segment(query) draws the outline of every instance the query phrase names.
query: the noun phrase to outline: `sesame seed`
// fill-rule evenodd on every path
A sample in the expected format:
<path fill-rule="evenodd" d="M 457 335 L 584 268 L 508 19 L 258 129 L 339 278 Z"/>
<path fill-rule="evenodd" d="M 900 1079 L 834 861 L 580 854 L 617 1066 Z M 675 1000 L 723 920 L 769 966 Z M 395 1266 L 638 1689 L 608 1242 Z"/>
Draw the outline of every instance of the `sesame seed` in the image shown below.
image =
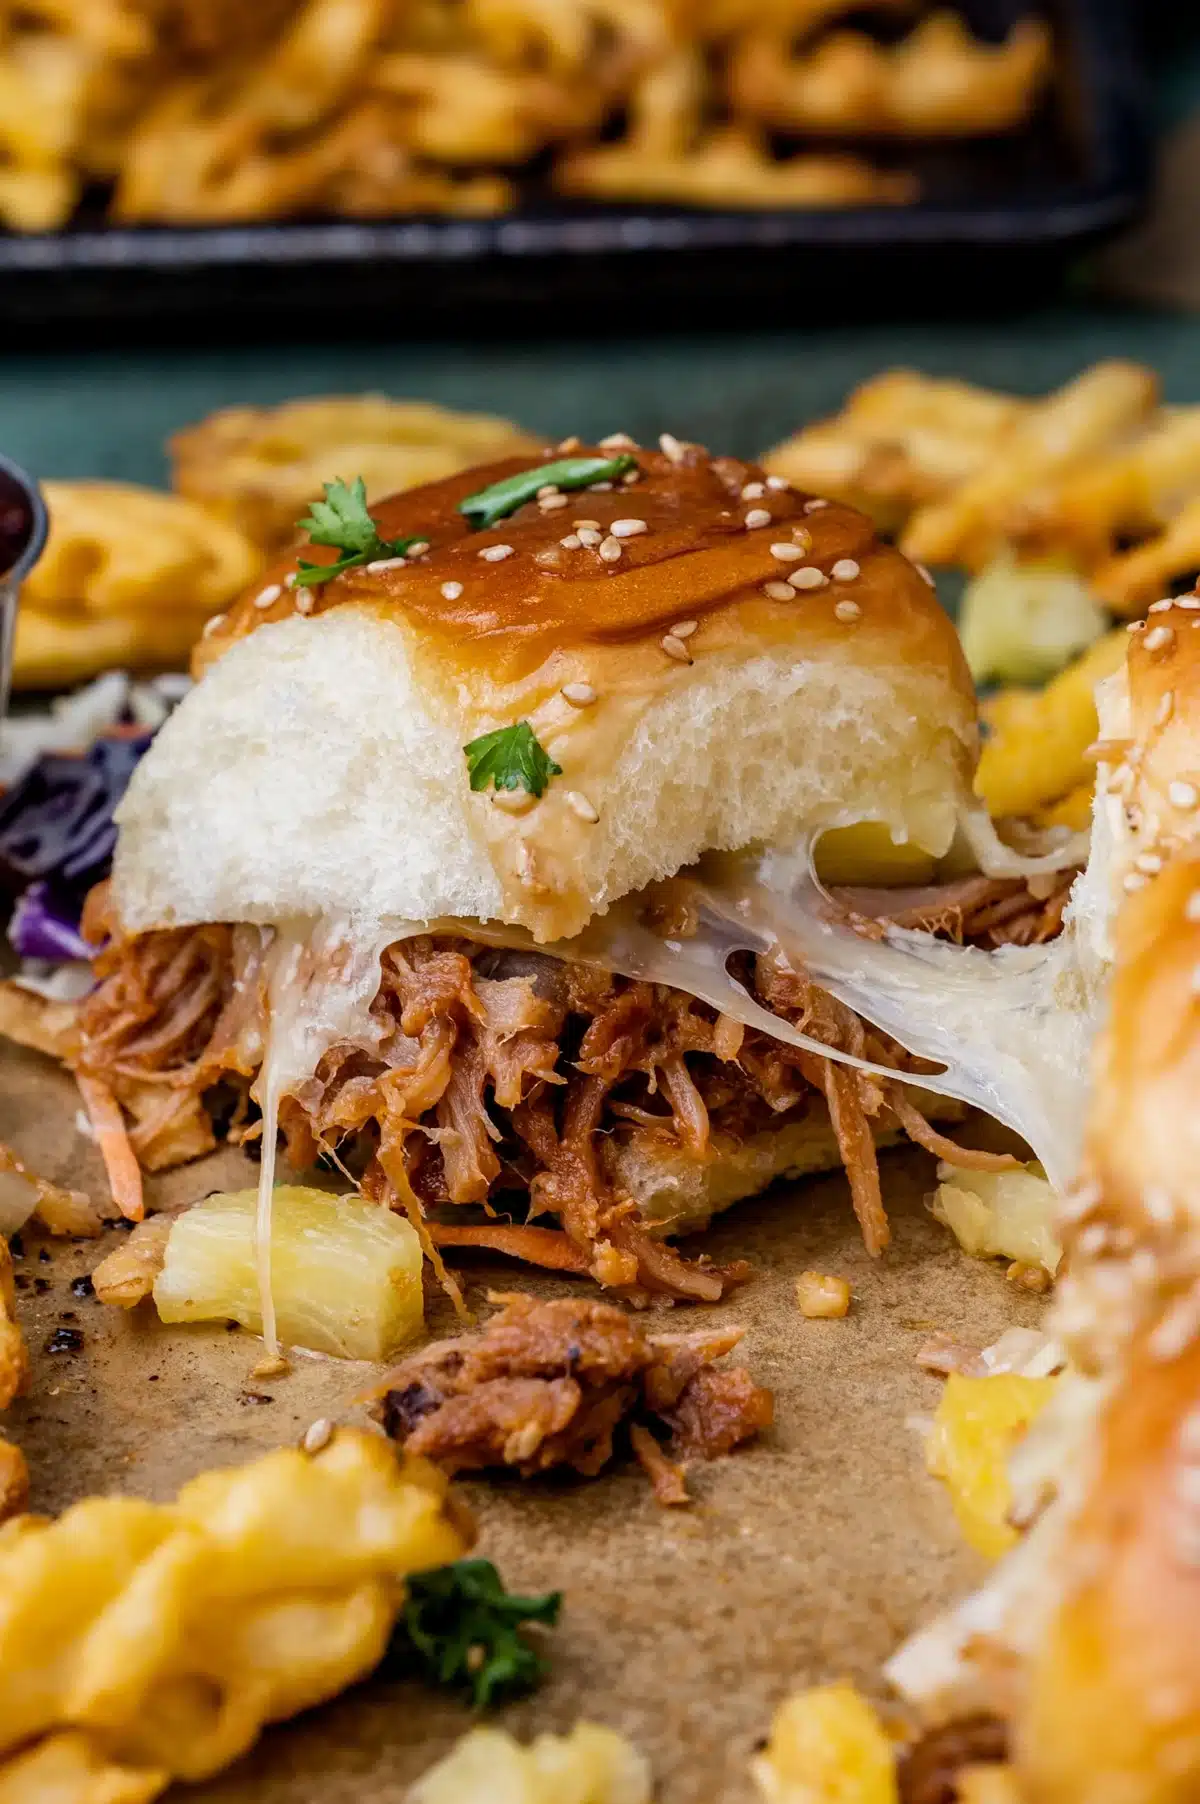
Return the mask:
<path fill-rule="evenodd" d="M 698 622 L 693 619 L 687 619 L 671 625 L 670 634 L 681 640 L 686 639 L 694 634 L 698 627 Z"/>
<path fill-rule="evenodd" d="M 584 682 L 572 682 L 562 686 L 561 692 L 564 697 L 573 707 L 581 708 L 593 705 L 597 698 L 597 692 L 591 685 Z"/>
<path fill-rule="evenodd" d="M 1176 597 L 1176 605 L 1182 610 L 1194 611 L 1200 609 L 1200 596 L 1193 594 Z"/>
<path fill-rule="evenodd" d="M 1147 634 L 1144 642 L 1146 650 L 1152 652 L 1166 648 L 1174 642 L 1175 635 L 1172 627 L 1160 625 L 1151 629 Z"/>
<path fill-rule="evenodd" d="M 830 505 L 826 499 L 820 498 L 814 498 L 805 502 L 804 507 L 804 513 L 812 513 L 826 508 Z"/>
<path fill-rule="evenodd" d="M 1192 923 L 1200 922 L 1200 888 L 1190 893 L 1184 908 L 1185 919 Z"/>
<path fill-rule="evenodd" d="M 636 485 L 640 479 L 641 473 L 640 469 L 635 468 L 626 471 L 620 480 L 622 485 L 626 487 Z"/>
<path fill-rule="evenodd" d="M 205 623 L 202 630 L 202 637 L 209 637 L 225 624 L 226 614 L 217 614 L 210 617 Z"/>
<path fill-rule="evenodd" d="M 791 573 L 787 580 L 794 589 L 807 590 L 815 589 L 825 585 L 827 580 L 824 573 L 817 566 L 807 565 Z"/>
<path fill-rule="evenodd" d="M 664 455 L 673 463 L 678 464 L 684 462 L 685 452 L 685 446 L 673 435 L 664 431 L 659 438 L 659 446 Z"/>
<path fill-rule="evenodd" d="M 601 481 L 587 485 L 588 492 L 611 492 L 613 488 L 612 482 L 608 481 Z"/>
<path fill-rule="evenodd" d="M 288 589 L 293 589 L 297 586 L 298 576 L 298 572 L 291 572 L 284 577 L 284 587 Z"/>
<path fill-rule="evenodd" d="M 766 478 L 766 487 L 775 491 L 785 491 L 790 488 L 790 484 L 787 478 L 777 475 L 771 475 Z"/>
<path fill-rule="evenodd" d="M 675 661 L 691 664 L 692 659 L 686 643 L 675 635 L 669 633 L 660 640 L 662 649 Z"/>
<path fill-rule="evenodd" d="M 318 1418 L 309 1425 L 302 1438 L 301 1445 L 304 1453 L 315 1454 L 322 1450 L 331 1440 L 334 1432 L 333 1423 L 327 1418 Z"/>
<path fill-rule="evenodd" d="M 1163 727 L 1171 717 L 1174 705 L 1174 691 L 1167 690 L 1161 697 L 1154 716 L 1154 726 Z"/>
<path fill-rule="evenodd" d="M 861 609 L 857 603 L 847 600 L 837 602 L 834 609 L 835 617 L 840 621 L 847 623 L 851 622 L 861 617 Z"/>
<path fill-rule="evenodd" d="M 1174 605 L 1173 598 L 1167 597 L 1156 601 L 1149 606 L 1148 613 L 1154 613 L 1169 611 Z"/>
<path fill-rule="evenodd" d="M 1195 784 L 1184 780 L 1175 780 L 1168 784 L 1168 797 L 1173 806 L 1184 811 L 1194 810 L 1200 803 L 1200 793 Z"/>
<path fill-rule="evenodd" d="M 744 524 L 747 530 L 757 530 L 772 524 L 772 516 L 768 510 L 760 508 L 753 508 L 745 515 Z"/>
<path fill-rule="evenodd" d="M 1137 620 L 1127 625 L 1126 630 L 1128 634 L 1135 634 L 1143 632 L 1147 623 L 1143 620 Z"/>
<path fill-rule="evenodd" d="M 1191 990 L 1194 995 L 1200 995 L 1200 964 L 1192 969 L 1190 981 L 1190 986 Z"/>
<path fill-rule="evenodd" d="M 513 554 L 514 548 L 510 545 L 501 543 L 485 547 L 479 551 L 478 555 L 483 561 L 496 562 L 501 561 Z"/>
<path fill-rule="evenodd" d="M 503 790 L 493 790 L 490 797 L 492 804 L 503 811 L 515 815 L 524 814 L 532 807 L 536 799 L 530 791 L 523 789 L 505 789 Z"/>
<path fill-rule="evenodd" d="M 536 499 L 540 500 L 546 497 L 558 494 L 560 492 L 556 484 L 552 483 L 544 485 L 536 491 Z"/>
<path fill-rule="evenodd" d="M 936 588 L 935 578 L 927 567 L 923 563 L 915 562 L 914 567 L 921 578 L 932 588 Z"/>
<path fill-rule="evenodd" d="M 598 520 L 587 518 L 573 520 L 572 524 L 575 531 L 588 530 L 592 530 L 597 531 L 601 530 L 601 524 Z"/>
<path fill-rule="evenodd" d="M 600 544 L 603 535 L 599 529 L 592 527 L 577 527 L 579 541 L 583 546 L 594 547 Z"/>
<path fill-rule="evenodd" d="M 805 555 L 805 549 L 800 545 L 787 542 L 775 542 L 770 545 L 769 549 L 772 556 L 781 561 L 796 561 L 802 559 Z"/>
<path fill-rule="evenodd" d="M 635 450 L 639 448 L 636 441 L 625 432 L 616 432 L 599 440 L 598 444 L 601 449 L 608 450 Z"/>
<path fill-rule="evenodd" d="M 787 582 L 775 580 L 766 582 L 762 587 L 762 593 L 772 600 L 781 601 L 790 601 L 794 598 L 795 592 Z"/>
<path fill-rule="evenodd" d="M 463 594 L 463 583 L 456 581 L 446 581 L 440 585 L 440 592 L 443 598 L 449 601 L 457 600 Z"/>
<path fill-rule="evenodd" d="M 582 542 L 578 534 L 572 533 L 563 537 L 559 542 L 562 547 L 566 549 L 572 550 L 581 548 Z"/>
<path fill-rule="evenodd" d="M 745 484 L 741 490 L 741 498 L 745 500 L 760 499 L 765 495 L 765 483 L 757 481 L 752 481 Z"/>
<path fill-rule="evenodd" d="M 558 493 L 550 493 L 538 501 L 539 510 L 543 513 L 553 512 L 566 507 L 569 503 L 568 496 Z"/>
<path fill-rule="evenodd" d="M 302 615 L 307 615 L 311 613 L 315 605 L 316 597 L 309 588 L 301 588 L 295 594 L 295 607 L 297 612 Z"/>
<path fill-rule="evenodd" d="M 1123 879 L 1123 888 L 1126 893 L 1133 893 L 1145 886 L 1148 878 L 1136 872 L 1128 872 Z"/>
<path fill-rule="evenodd" d="M 609 535 L 602 540 L 598 548 L 598 556 L 607 563 L 614 563 L 619 560 L 622 554 L 622 548 L 619 540 Z"/>
<path fill-rule="evenodd" d="M 365 567 L 368 574 L 378 574 L 405 566 L 407 559 L 402 556 L 370 561 Z"/>
<path fill-rule="evenodd" d="M 422 556 L 429 551 L 430 545 L 428 541 L 420 540 L 415 540 L 409 546 L 406 555 L 410 559 Z"/>
<path fill-rule="evenodd" d="M 1178 1435 L 1178 1445 L 1185 1456 L 1200 1456 L 1200 1407 L 1193 1407 L 1179 1426 Z"/>
<path fill-rule="evenodd" d="M 1144 1207 L 1151 1220 L 1161 1226 L 1171 1226 L 1175 1218 L 1175 1208 L 1170 1193 L 1165 1187 L 1157 1185 L 1148 1185 L 1143 1192 L 1142 1199 Z"/>
<path fill-rule="evenodd" d="M 624 518 L 612 522 L 610 529 L 611 534 L 618 539 L 623 539 L 636 536 L 648 530 L 646 521 L 638 518 Z"/>
<path fill-rule="evenodd" d="M 1163 859 L 1159 854 L 1152 852 L 1144 852 L 1135 858 L 1135 868 L 1148 875 L 1157 875 L 1163 869 Z"/>
<path fill-rule="evenodd" d="M 257 609 L 266 609 L 274 605 L 281 597 L 283 593 L 282 584 L 274 583 L 264 588 L 254 600 L 253 606 Z"/>
<path fill-rule="evenodd" d="M 860 566 L 853 558 L 838 559 L 832 566 L 831 573 L 833 578 L 839 581 L 852 581 L 860 575 Z"/>
<path fill-rule="evenodd" d="M 572 452 L 578 450 L 581 446 L 581 441 L 578 435 L 572 435 L 559 442 L 555 449 L 559 452 Z"/>
<path fill-rule="evenodd" d="M 566 802 L 581 819 L 593 824 L 599 820 L 599 812 L 587 796 L 577 791 L 567 791 L 565 798 Z"/>

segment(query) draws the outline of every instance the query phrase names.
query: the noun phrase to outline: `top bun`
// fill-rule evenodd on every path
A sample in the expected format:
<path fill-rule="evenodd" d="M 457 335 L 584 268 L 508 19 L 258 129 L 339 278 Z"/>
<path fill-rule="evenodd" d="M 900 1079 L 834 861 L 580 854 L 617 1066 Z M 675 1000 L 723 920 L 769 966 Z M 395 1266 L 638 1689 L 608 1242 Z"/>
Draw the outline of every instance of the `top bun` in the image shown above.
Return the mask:
<path fill-rule="evenodd" d="M 852 509 L 805 499 L 755 467 L 665 438 L 662 454 L 610 439 L 594 453 L 573 444 L 543 454 L 635 458 L 623 477 L 578 492 L 542 494 L 487 530 L 475 530 L 457 508 L 465 498 L 532 465 L 511 459 L 405 493 L 372 509 L 381 538 L 418 540 L 410 556 L 358 567 L 315 589 L 287 586 L 295 553 L 213 626 L 195 657 L 202 680 L 158 735 L 121 805 L 113 890 L 124 928 L 351 913 L 416 922 L 450 916 L 524 925 L 541 941 L 573 935 L 614 901 L 716 849 L 796 842 L 806 834 L 870 819 L 936 857 L 946 850 L 965 806 L 978 745 L 974 694 L 955 634 L 927 579 Z M 525 720 L 560 771 L 540 796 L 471 792 L 465 746 L 482 735 Z M 335 551 L 305 546 L 307 561 L 333 561 Z"/>

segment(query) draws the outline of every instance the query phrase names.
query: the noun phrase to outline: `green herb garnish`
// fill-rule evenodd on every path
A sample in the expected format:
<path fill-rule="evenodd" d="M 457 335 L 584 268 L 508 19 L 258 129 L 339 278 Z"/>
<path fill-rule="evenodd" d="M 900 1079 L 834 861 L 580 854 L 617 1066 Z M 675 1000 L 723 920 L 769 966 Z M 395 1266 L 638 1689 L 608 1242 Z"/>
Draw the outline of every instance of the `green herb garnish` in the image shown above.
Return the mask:
<path fill-rule="evenodd" d="M 414 1667 L 428 1680 L 468 1692 L 475 1707 L 483 1710 L 499 1696 L 531 1690 L 546 1670 L 545 1662 L 523 1636 L 520 1626 L 528 1621 L 554 1625 L 560 1612 L 561 1592 L 528 1598 L 507 1593 L 496 1567 L 486 1559 L 466 1559 L 409 1577 L 405 1602 L 389 1652 L 389 1662 Z"/>
<path fill-rule="evenodd" d="M 562 774 L 562 767 L 552 760 L 539 742 L 527 719 L 481 736 L 463 747 L 468 763 L 470 789 L 477 792 L 493 787 L 497 791 L 523 789 L 540 799 L 552 776 Z"/>
<path fill-rule="evenodd" d="M 615 480 L 637 467 L 635 458 L 625 453 L 609 458 L 591 457 L 568 458 L 544 464 L 501 480 L 461 501 L 458 508 L 476 531 L 489 528 L 535 498 L 542 488 L 552 486 L 560 490 L 578 490 L 596 482 Z"/>
<path fill-rule="evenodd" d="M 309 515 L 297 524 L 307 532 L 312 543 L 334 547 L 345 554 L 332 564 L 319 564 L 300 560 L 296 581 L 307 588 L 323 584 L 349 569 L 377 559 L 403 556 L 410 547 L 419 542 L 416 538 L 383 540 L 367 507 L 365 481 L 360 475 L 350 487 L 339 478 L 324 485 L 324 499 L 312 503 Z"/>

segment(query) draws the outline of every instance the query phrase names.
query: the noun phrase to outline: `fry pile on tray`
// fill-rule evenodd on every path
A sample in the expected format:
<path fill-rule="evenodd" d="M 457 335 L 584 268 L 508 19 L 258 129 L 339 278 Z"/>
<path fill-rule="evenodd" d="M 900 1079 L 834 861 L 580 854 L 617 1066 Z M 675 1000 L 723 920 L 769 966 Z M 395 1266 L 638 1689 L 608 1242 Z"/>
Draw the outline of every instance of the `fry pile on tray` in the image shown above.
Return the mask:
<path fill-rule="evenodd" d="M 1154 373 L 1134 363 L 1111 361 L 1095 365 L 1048 397 L 1030 400 L 900 369 L 863 383 L 838 415 L 808 427 L 767 455 L 765 464 L 801 487 L 863 507 L 918 561 L 971 574 L 959 624 L 976 677 L 1010 679 L 983 707 L 990 728 L 976 784 L 995 815 L 1040 815 L 1045 824 L 1085 825 L 1093 780 L 1088 748 L 1098 732 L 1092 689 L 1124 659 L 1124 633 L 1110 622 L 1142 616 L 1156 600 L 1187 587 L 1200 569 L 1200 407 L 1164 407 Z M 1044 690 L 1024 685 L 1054 674 Z"/>
<path fill-rule="evenodd" d="M 954 9 L 924 10 L 916 0 L 879 0 L 877 32 L 844 23 L 849 0 L 373 0 L 83 0 L 0 0 L 0 222 L 25 233 L 59 229 L 94 198 L 113 221 L 187 224 L 323 216 L 496 213 L 516 204 L 519 185 L 598 199 L 726 207 L 798 207 L 904 203 L 917 197 L 916 178 L 879 154 L 897 141 L 990 136 L 1022 125 L 1043 95 L 1053 58 L 1049 27 L 1030 15 L 1000 43 L 977 39 Z"/>

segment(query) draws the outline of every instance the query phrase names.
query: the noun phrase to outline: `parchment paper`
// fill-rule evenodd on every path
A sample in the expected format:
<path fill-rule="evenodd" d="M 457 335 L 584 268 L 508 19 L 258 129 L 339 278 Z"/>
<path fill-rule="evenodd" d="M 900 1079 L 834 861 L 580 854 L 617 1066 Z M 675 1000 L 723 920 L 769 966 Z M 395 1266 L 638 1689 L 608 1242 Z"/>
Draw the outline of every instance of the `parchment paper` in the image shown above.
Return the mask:
<path fill-rule="evenodd" d="M 697 1325 L 713 1313 L 746 1323 L 745 1363 L 776 1391 L 777 1425 L 760 1443 L 693 1473 L 690 1511 L 659 1509 L 638 1469 L 623 1465 L 590 1482 L 472 1482 L 461 1486 L 478 1517 L 481 1551 L 495 1558 L 511 1588 L 565 1591 L 562 1625 L 550 1638 L 553 1675 L 534 1697 L 499 1714 L 517 1732 L 567 1728 L 581 1713 L 627 1733 L 652 1761 L 662 1804 L 750 1804 L 747 1760 L 783 1694 L 798 1685 L 849 1675 L 879 1694 L 878 1667 L 900 1638 L 979 1575 L 980 1565 L 958 1539 L 944 1493 L 924 1471 L 917 1418 L 935 1408 L 941 1384 L 916 1368 L 914 1352 L 935 1327 L 983 1344 L 1014 1322 L 1036 1324 L 1041 1302 L 1005 1282 L 1002 1267 L 966 1259 L 922 1207 L 933 1180 L 933 1160 L 909 1149 L 882 1159 L 895 1245 L 879 1263 L 864 1255 L 842 1177 L 810 1181 L 732 1209 L 705 1239 L 714 1257 L 748 1256 L 760 1275 L 719 1311 L 672 1310 L 672 1324 Z M 266 1382 L 250 1377 L 261 1343 L 223 1328 L 162 1328 L 149 1303 L 130 1316 L 71 1294 L 70 1280 L 96 1264 L 106 1244 L 54 1242 L 26 1233 L 19 1306 L 34 1360 L 33 1390 L 5 1419 L 32 1466 L 35 1508 L 53 1511 L 98 1488 L 165 1498 L 189 1475 L 295 1439 L 317 1415 L 337 1415 L 375 1368 L 301 1359 L 288 1377 Z M 257 1751 L 221 1778 L 185 1794 L 206 1804 L 388 1804 L 468 1726 L 466 1710 L 418 1684 L 375 1681 L 265 1737 Z M 74 1085 L 40 1058 L 7 1050 L 0 1055 L 0 1132 L 46 1175 L 102 1193 L 98 1154 L 77 1129 Z M 228 1150 L 151 1185 L 161 1201 L 192 1200 L 219 1187 L 254 1182 L 255 1167 Z M 794 1277 L 808 1267 L 847 1275 L 855 1300 L 845 1321 L 805 1322 L 794 1305 Z M 561 1294 L 569 1281 L 537 1280 L 512 1263 L 492 1258 L 467 1267 L 469 1297 L 485 1316 L 488 1286 Z M 57 1326 L 83 1329 L 83 1351 L 54 1357 L 44 1344 Z M 431 1324 L 448 1328 L 442 1301 L 429 1291 Z"/>

